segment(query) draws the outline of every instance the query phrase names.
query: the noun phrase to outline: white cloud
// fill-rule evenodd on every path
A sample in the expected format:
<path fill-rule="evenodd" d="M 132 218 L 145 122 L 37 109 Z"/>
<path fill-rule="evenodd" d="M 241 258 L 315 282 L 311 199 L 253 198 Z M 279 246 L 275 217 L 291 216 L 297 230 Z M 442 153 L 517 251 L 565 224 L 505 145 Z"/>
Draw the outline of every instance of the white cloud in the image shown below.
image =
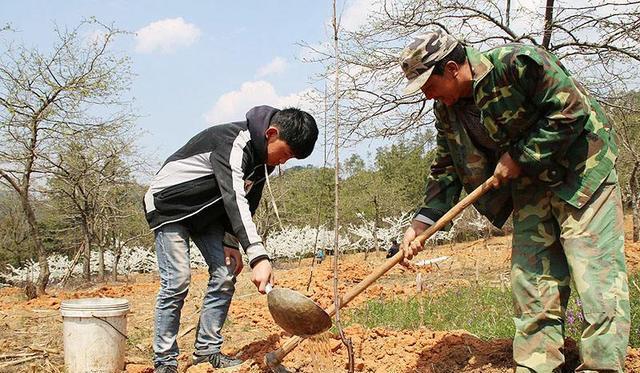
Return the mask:
<path fill-rule="evenodd" d="M 287 61 L 283 58 L 278 56 L 273 59 L 270 63 L 259 68 L 256 74 L 256 77 L 259 78 L 274 74 L 282 73 L 286 69 L 287 65 Z"/>
<path fill-rule="evenodd" d="M 181 16 L 177 18 L 160 20 L 152 23 L 138 30 L 135 37 L 136 41 L 136 51 L 142 53 L 152 53 L 156 51 L 163 53 L 173 53 L 177 48 L 190 45 L 199 39 L 201 33 L 200 29 L 193 24 L 185 22 Z"/>
<path fill-rule="evenodd" d="M 244 120 L 246 112 L 254 106 L 263 105 L 269 105 L 278 108 L 283 108 L 292 106 L 307 110 L 311 109 L 312 105 L 305 97 L 310 93 L 311 89 L 292 94 L 285 96 L 280 96 L 275 89 L 270 83 L 263 80 L 249 81 L 242 84 L 239 90 L 231 91 L 220 96 L 213 106 L 204 116 L 208 125 L 216 124 L 240 120 Z"/>
<path fill-rule="evenodd" d="M 349 5 L 345 9 L 341 17 L 340 26 L 346 30 L 355 31 L 366 22 L 373 9 L 380 8 L 380 3 L 376 0 L 353 0 L 347 3 Z"/>

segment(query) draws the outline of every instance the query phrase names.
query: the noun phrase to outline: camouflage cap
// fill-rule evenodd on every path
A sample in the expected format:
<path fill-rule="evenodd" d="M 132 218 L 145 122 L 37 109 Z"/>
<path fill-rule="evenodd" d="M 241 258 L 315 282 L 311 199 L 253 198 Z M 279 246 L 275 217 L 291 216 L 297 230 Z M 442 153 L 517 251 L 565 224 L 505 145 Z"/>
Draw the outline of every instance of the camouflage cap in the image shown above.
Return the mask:
<path fill-rule="evenodd" d="M 458 45 L 459 41 L 452 36 L 441 30 L 437 30 L 423 35 L 417 36 L 412 43 L 403 50 L 400 56 L 399 62 L 404 73 L 409 81 L 404 90 L 404 94 L 412 94 L 419 90 L 423 86 L 430 76 L 436 63 L 445 57 Z"/>

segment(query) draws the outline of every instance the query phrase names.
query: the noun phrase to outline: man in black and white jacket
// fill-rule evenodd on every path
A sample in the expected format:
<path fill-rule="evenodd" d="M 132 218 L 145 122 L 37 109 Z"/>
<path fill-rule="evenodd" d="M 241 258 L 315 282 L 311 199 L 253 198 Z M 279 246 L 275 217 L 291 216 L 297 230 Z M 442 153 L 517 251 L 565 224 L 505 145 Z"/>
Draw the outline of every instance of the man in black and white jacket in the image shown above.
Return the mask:
<path fill-rule="evenodd" d="M 220 331 L 224 323 L 235 288 L 235 277 L 243 269 L 242 258 L 237 243 L 244 249 L 252 270 L 252 280 L 261 293 L 265 293 L 265 286 L 272 281 L 272 270 L 269 258 L 252 218 L 260 200 L 266 176 L 277 166 L 292 158 L 303 159 L 311 154 L 318 136 L 318 129 L 312 115 L 294 108 L 280 110 L 267 106 L 257 106 L 248 112 L 244 121 L 213 126 L 196 135 L 189 142 L 168 158 L 153 179 L 144 199 L 146 218 L 155 235 L 155 242 L 161 285 L 155 308 L 154 365 L 157 372 L 176 372 L 178 351 L 177 338 L 181 309 L 188 291 L 190 280 L 189 241 L 193 240 L 208 264 L 210 277 L 201 312 L 192 363 L 210 362 L 214 368 L 238 365 L 241 361 L 222 354 L 220 350 L 223 340 Z"/>

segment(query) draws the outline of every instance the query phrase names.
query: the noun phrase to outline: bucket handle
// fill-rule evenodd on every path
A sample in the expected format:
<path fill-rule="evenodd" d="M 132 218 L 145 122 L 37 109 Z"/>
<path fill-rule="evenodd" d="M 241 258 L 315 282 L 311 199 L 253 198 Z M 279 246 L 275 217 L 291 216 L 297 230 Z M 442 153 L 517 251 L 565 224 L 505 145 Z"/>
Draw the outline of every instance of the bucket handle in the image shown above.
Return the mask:
<path fill-rule="evenodd" d="M 117 332 L 127 340 L 128 340 L 128 336 L 123 333 L 117 328 L 115 326 L 105 319 L 101 317 L 93 315 L 91 315 L 92 317 L 100 320 L 106 323 L 110 326 Z"/>

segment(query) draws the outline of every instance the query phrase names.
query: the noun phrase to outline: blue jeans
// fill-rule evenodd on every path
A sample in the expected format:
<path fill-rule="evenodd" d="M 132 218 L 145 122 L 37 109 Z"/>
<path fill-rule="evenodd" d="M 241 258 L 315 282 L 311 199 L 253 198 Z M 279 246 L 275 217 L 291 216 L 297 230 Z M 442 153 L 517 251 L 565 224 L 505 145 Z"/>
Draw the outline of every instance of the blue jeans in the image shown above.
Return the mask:
<path fill-rule="evenodd" d="M 223 339 L 220 332 L 225 321 L 235 288 L 235 277 L 233 273 L 233 260 L 229 268 L 225 263 L 223 247 L 224 228 L 220 225 L 213 225 L 204 232 L 196 234 L 190 233 L 186 227 L 178 222 L 159 227 L 155 232 L 155 245 L 160 277 L 160 290 L 158 294 L 155 309 L 155 330 L 153 343 L 154 355 L 154 365 L 176 365 L 179 352 L 177 340 L 181 312 L 189 287 L 191 274 L 189 240 L 191 239 L 200 250 L 209 268 L 209 277 L 208 286 L 201 309 L 195 344 L 195 355 L 209 355 L 220 351 Z"/>

